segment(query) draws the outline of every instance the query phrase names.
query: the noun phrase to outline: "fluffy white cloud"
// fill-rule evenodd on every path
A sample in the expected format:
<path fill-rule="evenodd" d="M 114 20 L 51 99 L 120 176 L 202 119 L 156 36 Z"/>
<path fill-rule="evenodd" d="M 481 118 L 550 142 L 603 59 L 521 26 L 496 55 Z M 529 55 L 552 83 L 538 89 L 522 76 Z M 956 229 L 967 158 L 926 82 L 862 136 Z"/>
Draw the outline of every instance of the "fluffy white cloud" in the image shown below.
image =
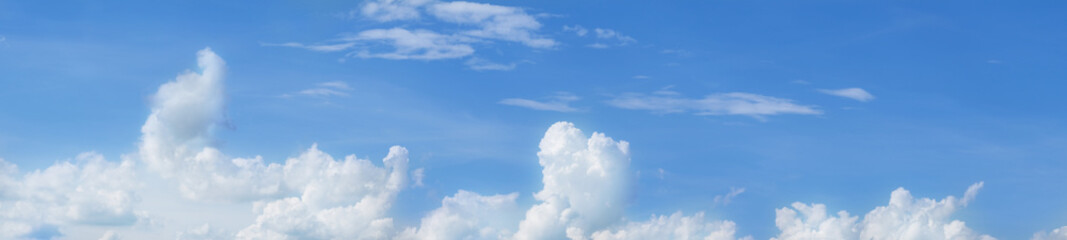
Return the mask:
<path fill-rule="evenodd" d="M 1050 232 L 1043 232 L 1035 233 L 1031 239 L 1032 240 L 1067 240 L 1067 225 L 1053 230 Z"/>
<path fill-rule="evenodd" d="M 620 33 L 616 30 L 604 28 L 595 28 L 591 31 L 595 34 L 591 35 L 597 40 L 593 43 L 586 46 L 596 48 L 608 48 L 614 46 L 623 46 L 638 42 L 634 38 Z M 562 27 L 564 32 L 574 32 L 578 37 L 583 37 L 590 33 L 590 30 L 582 26 L 578 25 L 571 26 L 567 25 Z"/>
<path fill-rule="evenodd" d="M 624 200 L 629 180 L 629 144 L 624 141 L 616 141 L 600 133 L 594 133 L 588 137 L 571 123 L 559 122 L 551 126 L 540 143 L 539 162 L 542 167 L 544 189 L 535 194 L 535 198 L 543 202 L 527 210 L 526 217 L 520 224 L 515 239 L 562 239 L 571 228 L 586 232 L 590 230 L 601 229 L 619 220 L 623 212 Z"/>
<path fill-rule="evenodd" d="M 698 99 L 684 98 L 675 92 L 667 91 L 660 91 L 651 95 L 635 93 L 627 93 L 608 101 L 609 105 L 623 109 L 646 110 L 656 113 L 672 113 L 693 112 L 698 115 L 743 115 L 755 117 L 760 117 L 768 115 L 789 114 L 796 114 L 817 115 L 823 113 L 813 106 L 799 105 L 788 99 L 738 92 L 714 94 Z"/>
<path fill-rule="evenodd" d="M 736 239 L 736 224 L 730 221 L 705 221 L 703 212 L 690 216 L 684 216 L 681 212 L 677 212 L 669 216 L 653 216 L 648 222 L 632 222 L 621 228 L 614 231 L 608 230 L 599 231 L 592 234 L 590 239 L 595 240 L 628 240 L 651 239 L 693 239 L 716 240 L 731 240 Z M 586 239 L 575 236 L 571 239 Z M 745 237 L 744 239 L 751 239 L 751 237 Z"/>
<path fill-rule="evenodd" d="M 819 89 L 818 91 L 825 94 L 841 97 L 847 98 L 863 102 L 866 102 L 874 99 L 874 96 L 863 89 L 859 88 L 846 88 L 844 89 L 834 89 L 836 90 L 828 89 Z"/>
<path fill-rule="evenodd" d="M 468 239 L 506 239 L 511 236 L 513 227 L 518 223 L 519 213 L 516 203 L 517 193 L 503 195 L 483 196 L 470 192 L 461 190 L 453 196 L 444 198 L 441 207 L 431 212 L 421 220 L 419 228 L 408 228 L 397 237 L 398 240 L 417 239 L 425 240 Z"/>
<path fill-rule="evenodd" d="M 27 173 L 20 178 L 14 165 L 7 163 L 0 159 L 0 184 L 4 185 L 0 199 L 0 238 L 49 238 L 62 235 L 60 226 L 69 225 L 130 225 L 145 217 L 143 213 L 135 212 L 134 207 L 140 201 L 134 190 L 140 187 L 136 178 L 133 160 L 126 160 L 119 163 L 105 161 L 102 155 L 92 152 L 78 154 L 73 162 L 69 161 L 60 162 L 45 169 Z"/>
<path fill-rule="evenodd" d="M 499 102 L 501 104 L 522 107 L 538 110 L 564 112 L 573 112 L 579 110 L 569 105 L 570 102 L 579 100 L 580 98 L 572 94 L 564 92 L 560 92 L 553 96 L 549 97 L 549 101 L 540 101 L 518 98 L 510 98 L 504 99 Z"/>
<path fill-rule="evenodd" d="M 981 235 L 966 227 L 965 222 L 949 219 L 958 208 L 965 206 L 973 199 L 984 183 L 979 182 L 969 187 L 962 199 L 949 196 L 941 200 L 924 198 L 916 200 L 907 190 L 900 188 L 892 192 L 888 206 L 879 206 L 865 215 L 862 221 L 857 223 L 858 218 L 843 211 L 839 212 L 836 217 L 828 215 L 825 206 L 821 204 L 806 205 L 801 203 L 794 203 L 791 208 L 781 208 L 776 211 L 776 224 L 781 231 L 780 235 L 774 239 L 786 240 L 791 239 L 868 239 L 872 240 L 891 239 L 950 239 L 957 240 L 972 239 L 989 240 L 996 239 L 986 235 Z"/>

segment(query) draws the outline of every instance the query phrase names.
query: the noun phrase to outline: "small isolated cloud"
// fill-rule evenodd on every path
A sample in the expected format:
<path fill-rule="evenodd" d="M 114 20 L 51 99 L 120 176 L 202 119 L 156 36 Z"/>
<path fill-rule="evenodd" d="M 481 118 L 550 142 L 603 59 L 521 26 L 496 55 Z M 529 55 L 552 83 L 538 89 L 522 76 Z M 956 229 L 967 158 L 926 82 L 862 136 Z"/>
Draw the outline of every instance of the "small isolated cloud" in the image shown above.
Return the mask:
<path fill-rule="evenodd" d="M 564 112 L 574 112 L 579 110 L 568 105 L 569 103 L 580 99 L 580 98 L 570 93 L 564 92 L 560 92 L 553 96 L 549 97 L 547 101 L 540 101 L 518 98 L 512 98 L 504 99 L 499 102 L 500 104 L 523 107 L 538 110 Z"/>
<path fill-rule="evenodd" d="M 837 90 L 829 89 L 819 89 L 818 91 L 825 94 L 841 97 L 847 98 L 863 102 L 866 102 L 874 99 L 875 97 L 866 91 L 860 88 L 846 88 L 844 89 L 835 89 Z"/>
<path fill-rule="evenodd" d="M 649 79 L 650 77 L 646 75 L 636 75 L 631 78 L 635 79 Z"/>
<path fill-rule="evenodd" d="M 569 26 L 563 26 L 563 32 L 571 32 L 580 37 L 590 36 L 595 38 L 595 42 L 587 45 L 588 47 L 601 49 L 608 48 L 615 46 L 623 46 L 638 42 L 634 38 L 622 34 L 615 30 L 603 28 L 594 28 L 591 30 L 579 25 Z"/>
<path fill-rule="evenodd" d="M 291 97 L 295 95 L 303 96 L 318 97 L 346 96 L 349 96 L 349 92 L 351 89 L 348 84 L 342 81 L 333 81 L 331 82 L 324 82 L 316 84 L 316 87 L 307 89 L 301 90 L 293 94 L 283 94 L 282 97 Z"/>
<path fill-rule="evenodd" d="M 514 63 L 504 64 L 492 62 L 487 60 L 475 57 L 471 57 L 473 58 L 468 59 L 464 64 L 473 70 L 480 71 L 508 71 L 512 70 L 516 68 L 517 64 Z"/>
<path fill-rule="evenodd" d="M 759 119 L 769 115 L 790 114 L 815 115 L 823 114 L 816 107 L 796 104 L 793 100 L 740 92 L 710 94 L 702 98 L 687 98 L 676 92 L 664 89 L 651 94 L 627 93 L 606 102 L 611 106 L 624 109 L 639 110 L 645 110 L 660 114 L 692 112 L 697 115 L 741 115 L 755 117 Z"/>
<path fill-rule="evenodd" d="M 566 25 L 564 26 L 563 27 L 563 31 L 566 32 L 574 32 L 576 35 L 581 37 L 587 35 L 589 31 L 585 28 L 579 25 L 569 26 L 570 25 Z"/>
<path fill-rule="evenodd" d="M 803 85 L 807 85 L 812 84 L 809 82 L 804 80 L 798 79 L 796 80 L 789 81 L 791 82 L 789 83 Z"/>
<path fill-rule="evenodd" d="M 729 192 L 727 194 L 723 195 L 719 195 L 715 196 L 714 201 L 717 204 L 727 205 L 731 203 L 732 199 L 741 194 L 745 192 L 745 188 L 735 188 L 731 187 Z"/>
<path fill-rule="evenodd" d="M 412 179 L 414 183 L 413 186 L 416 187 L 420 187 L 424 186 L 425 170 L 424 168 L 419 168 L 412 171 Z"/>

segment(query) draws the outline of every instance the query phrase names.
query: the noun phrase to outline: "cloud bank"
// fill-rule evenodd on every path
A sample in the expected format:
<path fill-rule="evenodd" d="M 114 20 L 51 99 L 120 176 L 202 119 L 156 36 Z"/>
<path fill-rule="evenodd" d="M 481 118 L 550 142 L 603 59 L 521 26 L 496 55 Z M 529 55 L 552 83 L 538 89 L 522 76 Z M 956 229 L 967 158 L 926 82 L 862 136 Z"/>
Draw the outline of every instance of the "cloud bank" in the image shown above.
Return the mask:
<path fill-rule="evenodd" d="M 338 159 L 312 146 L 300 154 L 279 163 L 267 163 L 260 157 L 229 157 L 215 147 L 213 132 L 223 119 L 225 62 L 208 48 L 197 53 L 199 70 L 187 72 L 162 85 L 152 98 L 150 115 L 144 123 L 138 151 L 113 162 L 91 151 L 40 170 L 21 172 L 16 166 L 0 159 L 0 239 L 46 239 L 65 236 L 77 239 L 113 239 L 132 234 L 181 239 L 655 239 L 752 239 L 739 236 L 739 226 L 732 221 L 709 219 L 704 212 L 652 215 L 646 220 L 635 221 L 624 218 L 631 184 L 631 159 L 629 143 L 598 133 L 586 134 L 569 122 L 558 122 L 549 127 L 540 142 L 537 157 L 542 170 L 542 188 L 532 196 L 535 201 L 530 207 L 519 204 L 520 193 L 483 194 L 462 190 L 442 199 L 440 207 L 427 213 L 416 226 L 397 226 L 389 212 L 400 192 L 407 188 L 412 175 L 421 176 L 421 170 L 410 171 L 407 149 L 394 145 L 380 162 L 357 158 L 353 154 Z M 950 196 L 941 199 L 917 198 L 901 187 L 891 193 L 888 205 L 876 207 L 861 218 L 842 211 L 832 216 L 825 205 L 797 203 L 776 210 L 777 239 L 994 239 L 971 229 L 951 215 L 973 202 L 984 183 L 977 183 L 966 190 L 962 198 Z M 164 209 L 150 209 L 142 201 L 151 188 L 172 187 L 183 199 L 177 203 L 199 206 L 234 204 L 247 207 L 253 217 L 236 229 L 219 229 L 207 223 L 159 228 L 151 225 L 180 215 L 166 215 Z M 740 106 L 765 104 L 796 107 L 786 100 L 740 94 L 708 98 L 740 98 Z M 1033 239 L 1063 239 L 1066 227 L 1035 234 Z M 664 108 L 682 111 L 712 111 L 685 104 Z M 146 185 L 146 179 L 158 176 L 174 184 Z M 206 221 L 217 213 L 205 212 L 190 221 Z M 693 101 L 674 96 L 662 96 L 660 101 Z M 722 107 L 721 112 L 744 111 Z M 182 229 L 165 233 L 159 229 Z"/>

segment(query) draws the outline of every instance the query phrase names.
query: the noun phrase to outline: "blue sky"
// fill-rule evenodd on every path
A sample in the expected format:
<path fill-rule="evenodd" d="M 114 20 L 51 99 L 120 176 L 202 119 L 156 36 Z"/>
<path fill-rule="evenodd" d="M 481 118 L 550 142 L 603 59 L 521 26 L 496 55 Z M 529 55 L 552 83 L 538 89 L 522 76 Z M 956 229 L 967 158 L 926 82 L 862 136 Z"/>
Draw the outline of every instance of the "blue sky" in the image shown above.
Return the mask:
<path fill-rule="evenodd" d="M 257 221 L 258 206 L 295 198 L 317 210 L 333 210 L 307 198 L 310 187 L 281 180 L 292 190 L 221 199 L 204 199 L 224 183 L 212 182 L 204 189 L 183 191 L 200 173 L 244 179 L 271 179 L 269 167 L 321 150 L 340 163 L 349 153 L 372 162 L 344 180 L 318 179 L 340 185 L 392 186 L 392 172 L 409 179 L 401 187 L 351 192 L 353 202 L 340 201 L 338 208 L 380 195 L 389 201 L 373 219 L 391 219 L 393 226 L 378 238 L 403 238 L 405 229 L 426 230 L 433 213 L 449 213 L 441 200 L 474 201 L 472 209 L 500 207 L 489 203 L 512 202 L 515 216 L 465 216 L 469 219 L 509 219 L 516 224 L 493 227 L 497 236 L 521 238 L 535 208 L 563 203 L 581 217 L 545 232 L 582 229 L 585 237 L 596 239 L 597 232 L 623 233 L 628 226 L 677 212 L 715 224 L 730 221 L 737 237 L 805 239 L 774 223 L 795 203 L 823 204 L 832 217 L 842 210 L 857 218 L 853 232 L 812 238 L 908 238 L 877 231 L 879 206 L 889 205 L 891 192 L 903 187 L 920 202 L 946 199 L 949 215 L 931 221 L 964 221 L 973 239 L 986 235 L 1000 239 L 1067 239 L 1067 209 L 1066 161 L 1067 131 L 1062 78 L 1067 76 L 1063 2 L 779 2 L 757 1 L 641 2 L 587 1 L 383 1 L 242 2 L 190 1 L 160 3 L 75 1 L 63 3 L 0 1 L 0 158 L 18 169 L 0 174 L 0 216 L 12 223 L 2 237 L 92 239 L 104 235 L 136 238 L 190 236 L 204 223 L 225 239 L 261 230 L 293 237 L 345 238 L 345 233 L 279 230 Z M 571 129 L 581 129 L 586 139 L 602 133 L 628 149 L 617 155 L 592 147 L 561 162 L 620 164 L 625 167 L 592 180 L 550 171 L 553 154 L 543 144 Z M 128 171 L 137 186 L 116 183 L 84 188 L 77 183 L 41 188 L 48 169 L 68 162 L 87 173 L 97 165 Z M 26 218 L 17 213 L 76 209 L 82 189 L 131 196 L 116 215 Z M 219 169 L 243 169 L 252 175 L 193 167 L 195 154 L 154 152 L 152 116 L 160 116 L 160 149 L 216 150 L 224 155 L 207 158 Z M 223 223 L 195 222 L 211 215 L 181 215 L 171 208 L 241 213 Z M 381 161 L 395 144 L 407 148 L 407 167 L 387 166 Z M 575 202 L 579 193 L 604 193 L 593 200 L 617 204 L 605 209 L 585 208 Z M 196 75 L 204 87 L 180 87 L 168 98 L 160 86 L 180 85 L 184 73 Z M 261 157 L 264 170 L 247 170 L 229 159 Z M 606 184 L 553 188 L 546 182 L 555 179 Z M 34 202 L 38 208 L 12 209 L 18 202 Z M 967 200 L 970 185 L 979 194 Z M 208 69 L 225 69 L 217 78 Z M 797 233 L 820 233 L 816 227 Z M 558 144 L 585 144 L 568 140 Z"/>

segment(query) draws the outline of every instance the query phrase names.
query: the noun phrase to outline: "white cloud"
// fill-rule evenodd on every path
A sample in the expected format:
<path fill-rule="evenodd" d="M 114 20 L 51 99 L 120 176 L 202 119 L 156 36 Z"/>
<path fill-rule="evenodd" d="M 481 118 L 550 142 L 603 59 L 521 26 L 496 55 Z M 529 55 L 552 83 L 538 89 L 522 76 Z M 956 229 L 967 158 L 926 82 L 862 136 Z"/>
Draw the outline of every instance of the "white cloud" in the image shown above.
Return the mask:
<path fill-rule="evenodd" d="M 1053 230 L 1050 232 L 1043 232 L 1035 233 L 1031 239 L 1032 240 L 1067 240 L 1067 225 Z"/>
<path fill-rule="evenodd" d="M 516 68 L 517 64 L 513 63 L 507 64 L 503 64 L 491 62 L 490 61 L 475 57 L 473 57 L 464 63 L 471 69 L 479 71 L 489 70 L 498 71 L 508 71 L 512 70 Z"/>
<path fill-rule="evenodd" d="M 377 0 L 375 1 L 367 1 L 360 9 L 359 13 L 368 18 L 381 22 L 401 20 L 408 20 L 417 19 L 421 16 L 419 8 L 433 1 L 431 0 Z M 354 15 L 355 11 L 353 11 L 351 15 Z"/>
<path fill-rule="evenodd" d="M 634 38 L 626 35 L 624 35 L 615 30 L 603 28 L 593 28 L 591 37 L 594 37 L 596 42 L 586 45 L 587 47 L 602 49 L 609 48 L 613 46 L 623 46 L 638 42 Z M 583 37 L 589 34 L 590 30 L 580 25 L 569 26 L 568 24 L 562 27 L 564 32 L 574 32 L 578 37 Z"/>
<path fill-rule="evenodd" d="M 557 44 L 554 40 L 537 36 L 534 32 L 542 26 L 536 19 L 519 8 L 488 4 L 459 1 L 434 3 L 428 7 L 428 12 L 440 20 L 463 25 L 472 25 L 480 27 L 480 29 L 463 31 L 462 34 L 474 37 L 519 42 L 530 47 L 539 48 L 551 48 Z"/>
<path fill-rule="evenodd" d="M 566 32 L 573 32 L 578 36 L 585 36 L 589 31 L 585 28 L 579 25 L 569 26 L 570 25 L 567 25 L 563 26 L 563 31 Z"/>
<path fill-rule="evenodd" d="M 866 102 L 874 99 L 875 97 L 866 91 L 860 88 L 847 88 L 843 89 L 838 89 L 834 90 L 826 89 L 819 89 L 818 91 L 825 94 L 847 98 L 863 102 Z"/>
<path fill-rule="evenodd" d="M 823 113 L 813 106 L 795 104 L 792 100 L 741 92 L 712 94 L 700 99 L 685 98 L 676 93 L 670 94 L 661 93 L 649 95 L 636 93 L 628 93 L 607 101 L 609 105 L 619 108 L 637 110 L 646 110 L 661 114 L 691 112 L 698 115 L 742 115 L 760 118 L 767 115 L 790 114 L 819 115 Z"/>
<path fill-rule="evenodd" d="M 966 206 L 974 197 L 983 184 L 979 182 L 969 187 L 962 199 L 949 196 L 941 200 L 927 199 L 915 199 L 908 191 L 900 188 L 892 192 L 888 206 L 879 206 L 865 215 L 862 221 L 857 223 L 858 217 L 852 216 L 841 210 L 836 217 L 827 215 L 825 206 L 821 204 L 806 205 L 801 203 L 794 203 L 791 208 L 783 208 L 776 210 L 776 224 L 782 233 L 774 240 L 803 239 L 870 239 L 874 240 L 885 239 L 951 239 L 958 240 L 971 239 L 990 240 L 995 239 L 987 235 L 981 235 L 966 227 L 964 222 L 950 219 L 951 215 L 960 207 Z"/>
<path fill-rule="evenodd" d="M 629 144 L 624 141 L 616 141 L 600 133 L 594 133 L 588 137 L 571 123 L 560 122 L 551 126 L 540 143 L 539 162 L 542 167 L 544 188 L 534 196 L 542 202 L 528 210 L 515 236 L 516 239 L 561 239 L 574 228 L 586 232 L 607 227 L 621 218 L 629 178 Z"/>
<path fill-rule="evenodd" d="M 574 112 L 579 110 L 568 105 L 569 103 L 580 99 L 580 98 L 572 94 L 564 92 L 560 92 L 553 96 L 549 97 L 549 101 L 540 101 L 518 98 L 512 98 L 504 99 L 499 102 L 500 104 L 523 107 L 538 110 L 564 112 Z"/>
<path fill-rule="evenodd" d="M 636 42 L 634 38 L 622 34 L 616 31 L 616 30 L 600 28 L 595 28 L 594 31 L 598 39 L 614 40 L 620 45 L 625 45 Z"/>
<path fill-rule="evenodd" d="M 376 58 L 399 60 L 436 60 L 462 58 L 472 55 L 475 51 L 475 44 L 491 44 L 499 41 L 520 43 L 530 48 L 549 49 L 559 44 L 554 40 L 537 34 L 542 25 L 533 15 L 528 14 L 521 8 L 482 3 L 458 1 L 412 0 L 376 0 L 367 2 L 357 11 L 353 11 L 348 14 L 353 17 L 357 15 L 380 22 L 423 20 L 423 16 L 430 16 L 432 20 L 453 25 L 440 32 L 424 29 L 407 30 L 407 25 L 403 24 L 390 28 L 364 30 L 354 35 L 331 41 L 326 44 L 305 44 L 292 42 L 280 44 L 263 44 L 267 46 L 279 46 L 301 48 L 323 52 L 350 51 L 345 57 Z M 476 70 L 512 70 L 516 64 L 500 64 L 487 62 L 473 57 L 465 64 Z"/>
<path fill-rule="evenodd" d="M 736 239 L 736 224 L 730 221 L 705 221 L 703 211 L 692 216 L 684 216 L 681 212 L 677 212 L 669 216 L 657 216 L 653 215 L 651 219 L 646 222 L 631 222 L 624 226 L 613 231 L 609 230 L 598 231 L 592 234 L 590 240 L 630 240 L 653 239 L 694 239 L 717 240 L 731 240 Z M 751 240 L 751 237 L 741 238 Z"/>
<path fill-rule="evenodd" d="M 59 226 L 72 225 L 97 225 L 101 226 L 122 225 L 130 225 L 145 217 L 143 213 L 134 212 L 134 208 L 140 200 L 135 192 L 140 186 L 136 180 L 133 160 L 125 160 L 120 163 L 108 162 L 100 155 L 94 152 L 87 152 L 78 155 L 73 161 L 60 162 L 45 169 L 27 173 L 20 178 L 14 165 L 7 163 L 0 159 L 0 184 L 4 185 L 0 199 L 0 238 L 49 238 L 62 235 Z"/>
<path fill-rule="evenodd" d="M 441 207 L 431 212 L 421 220 L 419 228 L 408 228 L 397 237 L 398 240 L 417 239 L 424 240 L 443 239 L 508 239 L 512 234 L 511 230 L 518 222 L 519 210 L 516 205 L 517 193 L 503 195 L 483 196 L 467 191 L 461 190 L 453 196 L 444 198 Z"/>
<path fill-rule="evenodd" d="M 283 94 L 282 97 L 291 97 L 295 95 L 318 97 L 345 96 L 349 96 L 349 92 L 352 88 L 348 86 L 348 84 L 342 81 L 333 81 L 331 82 L 324 82 L 316 84 L 316 87 L 302 90 L 299 91 L 294 94 Z"/>
<path fill-rule="evenodd" d="M 719 195 L 715 196 L 714 201 L 717 204 L 727 205 L 731 203 L 732 199 L 741 194 L 745 192 L 745 188 L 735 188 L 731 187 L 729 192 L 727 194 L 723 195 Z"/>
<path fill-rule="evenodd" d="M 412 176 L 413 186 L 416 187 L 420 187 L 424 186 L 425 170 L 424 168 L 419 168 L 412 171 Z"/>
<path fill-rule="evenodd" d="M 417 30 L 411 31 L 400 28 L 376 29 L 363 31 L 345 40 L 357 42 L 380 42 L 391 47 L 393 51 L 375 52 L 365 49 L 349 54 L 362 58 L 378 58 L 398 60 L 410 59 L 417 60 L 431 60 L 459 58 L 474 54 L 474 48 L 468 44 L 471 40 L 454 36 L 440 34 L 427 30 Z"/>

